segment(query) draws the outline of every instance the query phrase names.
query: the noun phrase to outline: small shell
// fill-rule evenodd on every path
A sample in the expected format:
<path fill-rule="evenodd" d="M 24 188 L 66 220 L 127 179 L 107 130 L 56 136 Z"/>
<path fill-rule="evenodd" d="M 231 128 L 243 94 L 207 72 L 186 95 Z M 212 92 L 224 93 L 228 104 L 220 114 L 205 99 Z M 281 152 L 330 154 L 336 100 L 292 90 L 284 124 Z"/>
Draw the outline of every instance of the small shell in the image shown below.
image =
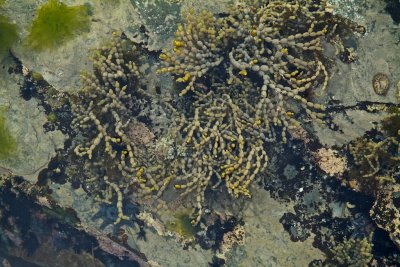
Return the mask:
<path fill-rule="evenodd" d="M 390 83 L 388 78 L 387 75 L 386 75 L 382 73 L 378 73 L 373 77 L 372 84 L 373 88 L 376 94 L 381 95 L 385 95 L 387 92 L 390 86 Z"/>

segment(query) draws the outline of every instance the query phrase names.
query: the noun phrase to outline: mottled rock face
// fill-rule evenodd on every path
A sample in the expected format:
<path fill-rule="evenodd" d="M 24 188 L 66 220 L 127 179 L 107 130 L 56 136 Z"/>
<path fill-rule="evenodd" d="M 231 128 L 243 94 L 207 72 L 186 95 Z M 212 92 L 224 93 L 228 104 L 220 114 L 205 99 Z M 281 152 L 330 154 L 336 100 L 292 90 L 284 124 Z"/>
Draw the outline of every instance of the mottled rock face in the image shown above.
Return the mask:
<path fill-rule="evenodd" d="M 374 90 L 376 94 L 381 95 L 385 95 L 388 91 L 390 87 L 390 84 L 389 79 L 387 75 L 382 73 L 379 73 L 375 74 L 372 81 L 372 85 Z"/>

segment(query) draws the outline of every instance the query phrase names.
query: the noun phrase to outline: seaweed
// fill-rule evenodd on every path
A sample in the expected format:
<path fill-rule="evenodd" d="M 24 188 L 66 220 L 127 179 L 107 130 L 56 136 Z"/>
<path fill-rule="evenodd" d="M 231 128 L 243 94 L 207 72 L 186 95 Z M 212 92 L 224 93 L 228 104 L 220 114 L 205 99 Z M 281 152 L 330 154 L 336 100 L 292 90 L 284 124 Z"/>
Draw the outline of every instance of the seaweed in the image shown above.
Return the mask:
<path fill-rule="evenodd" d="M 15 154 L 17 148 L 17 144 L 15 139 L 9 131 L 6 126 L 4 113 L 5 109 L 0 109 L 0 159 L 6 159 L 11 156 Z"/>
<path fill-rule="evenodd" d="M 396 107 L 395 107 L 388 111 L 390 112 L 389 116 L 388 116 L 382 120 L 381 125 L 382 130 L 386 133 L 387 136 L 395 137 L 399 135 L 400 129 L 400 108 Z"/>
<path fill-rule="evenodd" d="M 42 51 L 46 49 L 53 49 L 61 45 L 75 36 L 90 29 L 88 8 L 86 5 L 72 6 L 68 6 L 56 0 L 50 0 L 40 7 L 34 20 L 27 39 L 28 44 L 33 50 Z"/>
<path fill-rule="evenodd" d="M 0 56 L 6 54 L 13 44 L 17 39 L 18 38 L 17 29 L 16 25 L 10 22 L 9 18 L 8 18 L 4 16 L 0 15 Z M 1 3 L 0 1 L 0 5 L 1 7 Z"/>
<path fill-rule="evenodd" d="M 186 239 L 190 239 L 195 237 L 196 231 L 196 227 L 193 226 L 191 222 L 190 214 L 186 213 L 179 213 L 174 216 L 176 218 L 172 221 L 167 223 L 166 228 L 167 226 L 167 229 L 173 232 Z"/>

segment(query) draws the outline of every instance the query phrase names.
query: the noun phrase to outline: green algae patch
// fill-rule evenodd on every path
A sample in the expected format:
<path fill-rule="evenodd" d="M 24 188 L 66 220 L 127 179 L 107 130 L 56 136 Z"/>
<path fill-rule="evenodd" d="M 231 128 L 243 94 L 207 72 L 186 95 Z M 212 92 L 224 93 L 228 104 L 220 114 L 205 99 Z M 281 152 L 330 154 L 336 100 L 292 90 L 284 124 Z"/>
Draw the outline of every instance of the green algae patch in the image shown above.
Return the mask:
<path fill-rule="evenodd" d="M 10 22 L 10 21 L 7 17 L 0 15 L 0 56 L 4 55 L 11 47 L 17 39 L 18 38 L 17 29 L 16 25 Z"/>
<path fill-rule="evenodd" d="M 52 123 L 56 123 L 58 119 L 57 114 L 55 112 L 51 112 L 47 117 L 48 121 Z"/>
<path fill-rule="evenodd" d="M 0 109 L 0 159 L 6 159 L 16 154 L 17 148 L 17 144 L 15 139 L 6 127 L 4 109 Z"/>
<path fill-rule="evenodd" d="M 193 238 L 196 233 L 196 229 L 191 222 L 192 221 L 187 213 L 180 213 L 174 216 L 175 220 L 171 221 L 166 224 L 166 228 L 170 231 L 176 233 L 180 236 L 186 239 L 188 239 Z"/>
<path fill-rule="evenodd" d="M 71 39 L 78 34 L 89 31 L 90 27 L 89 12 L 88 7 L 84 5 L 76 6 L 68 6 L 56 0 L 50 0 L 40 7 L 34 20 L 27 39 L 28 45 L 35 50 L 40 51 L 47 49 L 53 49 L 59 46 L 65 42 Z"/>

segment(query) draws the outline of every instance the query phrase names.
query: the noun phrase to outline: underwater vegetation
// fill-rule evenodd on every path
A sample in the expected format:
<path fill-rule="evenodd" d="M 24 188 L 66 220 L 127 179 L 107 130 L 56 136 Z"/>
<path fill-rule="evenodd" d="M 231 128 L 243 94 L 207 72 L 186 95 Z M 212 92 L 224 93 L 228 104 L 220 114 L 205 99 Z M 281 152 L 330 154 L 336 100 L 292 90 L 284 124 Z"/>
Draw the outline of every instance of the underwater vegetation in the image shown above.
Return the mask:
<path fill-rule="evenodd" d="M 51 112 L 47 117 L 48 121 L 54 123 L 57 121 L 57 114 L 55 112 Z"/>
<path fill-rule="evenodd" d="M 349 176 L 345 182 L 347 186 L 357 191 L 373 197 L 374 201 L 373 205 L 370 210 L 370 216 L 374 221 L 378 227 L 386 231 L 396 246 L 400 249 L 400 213 L 398 208 L 400 187 L 399 186 L 399 176 L 400 148 L 400 110 L 397 104 L 388 110 L 388 115 L 382 119 L 379 127 L 372 136 L 365 136 L 357 139 L 348 146 L 355 163 L 349 172 Z"/>
<path fill-rule="evenodd" d="M 355 162 L 355 165 L 350 172 L 350 177 L 348 182 L 348 186 L 355 190 L 373 195 L 380 191 L 384 185 L 396 183 L 396 177 L 398 174 L 398 167 L 400 160 L 400 112 L 396 106 L 390 110 L 388 115 L 381 121 L 379 130 L 374 137 L 363 137 L 359 138 L 349 145 L 350 152 Z"/>
<path fill-rule="evenodd" d="M 18 36 L 17 31 L 17 26 L 14 24 L 10 22 L 9 18 L 8 18 L 4 16 L 0 15 L 0 56 L 1 56 L 8 52 L 8 51 L 16 40 L 17 40 Z"/>
<path fill-rule="evenodd" d="M 39 51 L 47 49 L 53 49 L 71 39 L 76 35 L 89 30 L 90 29 L 88 9 L 86 5 L 74 6 L 68 6 L 56 0 L 50 0 L 40 7 L 33 22 L 30 32 L 27 38 L 28 45 L 35 50 Z"/>
<path fill-rule="evenodd" d="M 268 155 L 265 146 L 273 142 L 287 142 L 289 132 L 304 123 L 303 115 L 323 125 L 326 114 L 324 106 L 318 103 L 312 98 L 325 92 L 329 78 L 327 67 L 322 52 L 321 39 L 329 39 L 335 19 L 326 9 L 326 1 L 241 1 L 235 5 L 223 16 L 206 11 L 196 13 L 191 10 L 183 16 L 183 23 L 178 25 L 172 49 L 164 49 L 160 57 L 164 65 L 157 73 L 172 73 L 181 89 L 179 95 L 193 102 L 192 109 L 188 110 L 179 130 L 187 155 L 177 173 L 174 187 L 184 196 L 191 195 L 196 199 L 193 223 L 197 224 L 204 213 L 206 204 L 205 197 L 206 190 L 224 186 L 232 197 L 251 197 L 250 186 L 255 179 L 267 169 Z"/>
<path fill-rule="evenodd" d="M 342 242 L 335 245 L 331 252 L 333 256 L 327 261 L 325 266 L 333 267 L 334 266 L 369 266 L 373 258 L 373 254 L 372 252 L 373 248 L 373 244 L 371 242 L 371 236 L 361 238 L 353 237 L 343 240 Z"/>
<path fill-rule="evenodd" d="M 320 208 L 325 202 L 314 201 L 319 195 L 318 189 L 308 189 L 319 176 L 318 170 L 301 172 L 297 177 L 286 180 L 274 176 L 284 164 L 294 164 L 286 158 L 293 151 L 307 158 L 303 148 L 295 149 L 296 141 L 292 139 L 293 128 L 304 126 L 304 131 L 311 129 L 304 125 L 310 121 L 324 123 L 328 112 L 316 95 L 324 92 L 331 73 L 329 61 L 324 58 L 324 45 L 332 35 L 329 12 L 325 13 L 324 2 L 302 0 L 280 1 L 268 0 L 238 5 L 238 10 L 233 8 L 222 14 L 189 11 L 178 26 L 172 49 L 166 48 L 162 51 L 145 51 L 146 43 L 136 43 L 123 34 L 91 51 L 92 70 L 82 74 L 81 91 L 59 95 L 57 89 L 46 90 L 34 85 L 46 79 L 33 70 L 25 80 L 32 81 L 33 97 L 44 97 L 43 103 L 48 104 L 46 130 L 51 131 L 61 124 L 66 125 L 63 114 L 54 108 L 56 104 L 70 116 L 74 113 L 73 129 L 62 153 L 65 158 L 54 159 L 39 176 L 40 186 L 46 186 L 48 179 L 57 184 L 67 181 L 76 189 L 85 190 L 89 199 L 113 206 L 98 214 L 109 218 L 101 224 L 111 228 L 129 225 L 136 220 L 145 221 L 129 209 L 133 201 L 138 209 L 156 214 L 173 213 L 169 221 L 160 221 L 166 230 L 175 233 L 172 237 L 199 243 L 209 236 L 219 242 L 205 241 L 222 260 L 231 255 L 224 252 L 243 244 L 246 230 L 252 235 L 252 225 L 245 223 L 226 230 L 225 225 L 218 228 L 218 217 L 223 221 L 232 216 L 246 216 L 241 210 L 242 205 L 253 205 L 259 198 L 258 190 L 254 201 L 248 203 L 234 198 L 250 198 L 255 192 L 254 188 L 271 183 L 293 183 L 293 191 L 305 192 L 307 198 L 301 211 L 315 207 L 304 221 L 318 212 L 326 212 L 319 221 L 324 222 L 330 209 Z M 371 194 L 377 193 L 372 188 L 385 187 L 376 194 L 376 204 L 373 208 L 375 223 L 387 232 L 394 232 L 393 238 L 399 238 L 397 224 L 385 225 L 395 214 L 400 188 L 390 186 L 395 179 L 381 180 L 385 183 L 370 183 L 376 174 L 387 174 L 380 171 L 374 174 L 375 157 L 367 156 L 362 163 L 363 168 L 370 171 L 359 175 L 371 188 Z M 367 265 L 371 260 L 371 241 L 348 234 L 342 245 L 336 245 L 332 251 L 332 266 L 356 264 Z M 382 122 L 382 133 L 376 138 L 365 137 L 365 142 L 360 141 L 358 153 L 387 153 L 379 162 L 386 162 L 396 144 L 385 141 L 378 149 L 368 146 L 368 142 L 378 143 L 388 136 L 397 137 L 399 121 Z M 0 146 L 7 158 L 15 148 L 6 148 L 16 144 L 7 128 L 8 119 L 3 117 L 0 121 Z M 163 104 L 171 108 L 157 115 L 147 107 L 162 98 L 167 90 L 171 98 L 165 98 Z M 175 121 L 167 126 L 175 135 L 165 133 L 150 116 L 159 116 L 160 120 Z M 52 206 L 43 212 L 65 222 L 63 212 Z M 292 228 L 299 240 L 308 238 L 308 229 Z M 343 235 L 351 231 L 346 219 L 338 220 L 337 228 L 344 228 Z M 72 96 L 63 108 L 61 103 L 65 95 Z M 62 2 L 44 0 L 48 4 L 63 6 Z M 335 215 L 342 211 L 342 203 L 335 206 Z M 165 206 L 155 207 L 159 200 L 166 202 Z M 275 191 L 284 190 L 282 186 L 276 184 Z M 314 167 L 312 157 L 306 166 Z M 132 232 L 128 238 L 135 240 L 136 235 Z M 293 194 L 293 198 L 301 198 L 303 194 Z M 155 78 L 154 84 L 149 85 L 149 78 Z M 157 67 L 163 75 L 155 76 Z M 297 218 L 286 220 L 288 226 Z M 333 233 L 335 237 L 342 233 L 338 230 Z M 290 143 L 281 148 L 280 142 Z M 6 140 L 12 140 L 6 145 L 1 144 Z M 333 228 L 331 222 L 324 228 Z M 277 168 L 276 159 L 282 161 Z M 179 213 L 183 207 L 187 213 Z M 391 116 L 398 120 L 398 114 Z M 76 166 L 82 167 L 70 172 Z M 215 225 L 217 230 L 209 231 Z M 119 226 L 108 225 L 113 222 Z"/>
<path fill-rule="evenodd" d="M 166 224 L 167 231 L 168 230 L 177 234 L 181 237 L 187 239 L 195 238 L 194 237 L 196 233 L 196 228 L 192 225 L 191 221 L 190 214 L 184 213 L 179 213 L 174 216 L 174 220 L 171 221 Z"/>
<path fill-rule="evenodd" d="M 166 229 L 185 239 L 192 239 L 198 243 L 198 233 L 216 224 L 213 218 L 226 217 L 243 202 L 233 203 L 235 198 L 252 196 L 260 178 L 265 184 L 289 181 L 274 176 L 277 171 L 275 159 L 281 160 L 283 164 L 293 163 L 285 157 L 296 150 L 291 134 L 296 127 L 309 130 L 305 125 L 310 121 L 324 123 L 328 112 L 316 96 L 325 92 L 330 76 L 330 59 L 326 59 L 323 50 L 340 25 L 332 29 L 331 18 L 324 1 L 308 0 L 270 1 L 245 1 L 223 14 L 189 11 L 178 26 L 172 49 L 155 52 L 145 50 L 146 42 L 140 44 L 124 35 L 114 34 L 113 40 L 92 51 L 91 58 L 93 70 L 81 74 L 81 91 L 65 93 L 70 97 L 66 105 L 73 114 L 71 137 L 63 152 L 72 158 L 74 166 L 63 166 L 70 163 L 51 163 L 42 180 L 52 179 L 55 183 L 56 170 L 76 188 L 80 187 L 97 201 L 113 207 L 107 215 L 124 226 L 137 219 L 144 221 L 128 209 L 132 201 L 145 211 L 156 213 L 165 208 L 174 213 L 170 221 L 164 224 Z M 391 116 L 398 121 L 382 122 L 382 131 L 377 138 L 366 137 L 353 146 L 358 153 L 361 172 L 357 172 L 358 178 L 364 181 L 362 192 L 375 195 L 374 218 L 377 225 L 389 232 L 398 225 L 384 225 L 395 209 L 400 188 L 390 186 L 396 181 L 392 175 L 381 171 L 381 165 L 396 153 L 396 143 L 387 141 L 398 139 L 399 114 Z M 371 240 L 352 236 L 333 248 L 332 266 L 350 265 L 361 266 L 368 265 L 372 257 Z M 218 253 L 221 259 L 233 245 L 243 245 L 246 225 L 242 225 L 221 234 L 222 243 Z M 302 193 L 314 180 L 296 183 L 306 177 L 316 178 L 319 173 L 315 169 L 300 174 L 292 188 Z M 163 97 L 164 89 L 168 90 L 169 98 L 162 99 L 165 109 L 158 113 L 148 107 Z M 54 124 L 62 120 L 62 114 L 53 110 L 46 110 L 48 123 Z M 160 87 L 151 92 L 148 77 L 155 78 L 155 84 L 168 80 L 172 88 Z M 168 133 L 158 126 L 152 116 L 157 116 L 168 122 Z M 306 239 L 308 232 L 295 228 L 293 236 Z M 323 212 L 319 202 L 310 200 L 311 205 L 319 206 L 313 212 Z M 31 72 L 33 80 L 43 80 L 40 74 Z M 319 196 L 316 188 L 312 193 L 306 192 L 308 198 Z M 57 1 L 49 1 L 43 7 L 50 4 L 68 7 Z M 58 99 L 56 93 L 46 92 L 46 97 Z M 234 216 L 243 216 L 239 209 L 233 211 Z M 164 75 L 156 77 L 156 67 Z M 290 143 L 282 149 L 280 142 Z M 278 149 L 286 153 L 273 155 Z M 179 213 L 182 208 L 190 210 L 186 213 Z M 273 190 L 284 190 L 277 185 Z M 392 166 L 399 165 L 395 158 Z M 60 45 L 57 41 L 50 48 Z M 302 194 L 293 194 L 297 199 Z"/>
<path fill-rule="evenodd" d="M 127 189 L 132 184 L 141 184 L 143 169 L 137 159 L 137 147 L 134 136 L 137 124 L 134 116 L 135 108 L 135 101 L 139 101 L 135 97 L 141 86 L 140 81 L 141 75 L 137 62 L 141 52 L 140 48 L 123 36 L 114 35 L 114 39 L 109 45 L 95 50 L 91 58 L 94 68 L 93 73 L 85 73 L 81 74 L 83 89 L 75 95 L 71 96 L 73 113 L 75 117 L 71 124 L 76 130 L 81 132 L 84 138 L 74 149 L 75 154 L 98 164 L 93 175 L 98 178 L 93 181 L 101 185 L 105 185 L 111 192 L 115 192 L 117 199 L 118 217 L 116 224 L 122 219 L 129 218 L 123 214 L 123 190 Z M 112 193 L 96 192 L 100 201 L 110 204 L 113 200 Z"/>
<path fill-rule="evenodd" d="M 304 116 L 323 125 L 325 117 L 325 107 L 315 101 L 312 97 L 325 92 L 329 78 L 321 41 L 328 38 L 329 31 L 336 31 L 341 25 L 333 27 L 334 16 L 326 11 L 326 1 L 291 1 L 285 4 L 281 1 L 255 1 L 251 3 L 242 2 L 235 6 L 224 17 L 204 11 L 197 14 L 191 10 L 183 16 L 183 23 L 178 27 L 172 49 L 166 48 L 159 56 L 164 65 L 157 73 L 169 73 L 177 77 L 176 82 L 183 89 L 173 97 L 191 103 L 186 108 L 164 100 L 158 106 L 166 109 L 160 112 L 173 116 L 169 128 L 174 140 L 168 151 L 173 151 L 173 157 L 156 155 L 140 143 L 157 146 L 154 142 L 153 128 L 141 125 L 131 108 L 140 106 L 142 116 L 150 118 L 152 110 L 143 110 L 144 98 L 157 103 L 157 97 L 143 89 L 140 61 L 136 55 L 137 47 L 123 35 L 112 42 L 111 46 L 96 50 L 93 57 L 94 73 L 82 75 L 83 91 L 73 98 L 74 126 L 85 138 L 77 143 L 74 151 L 77 156 L 85 158 L 95 167 L 92 176 L 100 177 L 98 183 L 98 196 L 110 196 L 104 200 L 109 204 L 117 199 L 118 217 L 116 224 L 127 217 L 123 212 L 123 197 L 135 191 L 135 199 L 139 202 L 150 197 L 162 201 L 163 192 L 174 189 L 179 192 L 177 198 L 186 198 L 193 208 L 191 224 L 197 225 L 207 209 L 206 191 L 222 187 L 232 198 L 251 197 L 250 187 L 255 179 L 267 169 L 269 157 L 266 145 L 275 142 L 287 142 L 289 131 L 304 123 Z M 138 132 L 148 137 L 146 142 L 136 142 Z"/>
<path fill-rule="evenodd" d="M 15 153 L 17 148 L 17 144 L 15 139 L 6 127 L 4 109 L 0 109 L 0 160 L 5 159 L 11 156 Z"/>

